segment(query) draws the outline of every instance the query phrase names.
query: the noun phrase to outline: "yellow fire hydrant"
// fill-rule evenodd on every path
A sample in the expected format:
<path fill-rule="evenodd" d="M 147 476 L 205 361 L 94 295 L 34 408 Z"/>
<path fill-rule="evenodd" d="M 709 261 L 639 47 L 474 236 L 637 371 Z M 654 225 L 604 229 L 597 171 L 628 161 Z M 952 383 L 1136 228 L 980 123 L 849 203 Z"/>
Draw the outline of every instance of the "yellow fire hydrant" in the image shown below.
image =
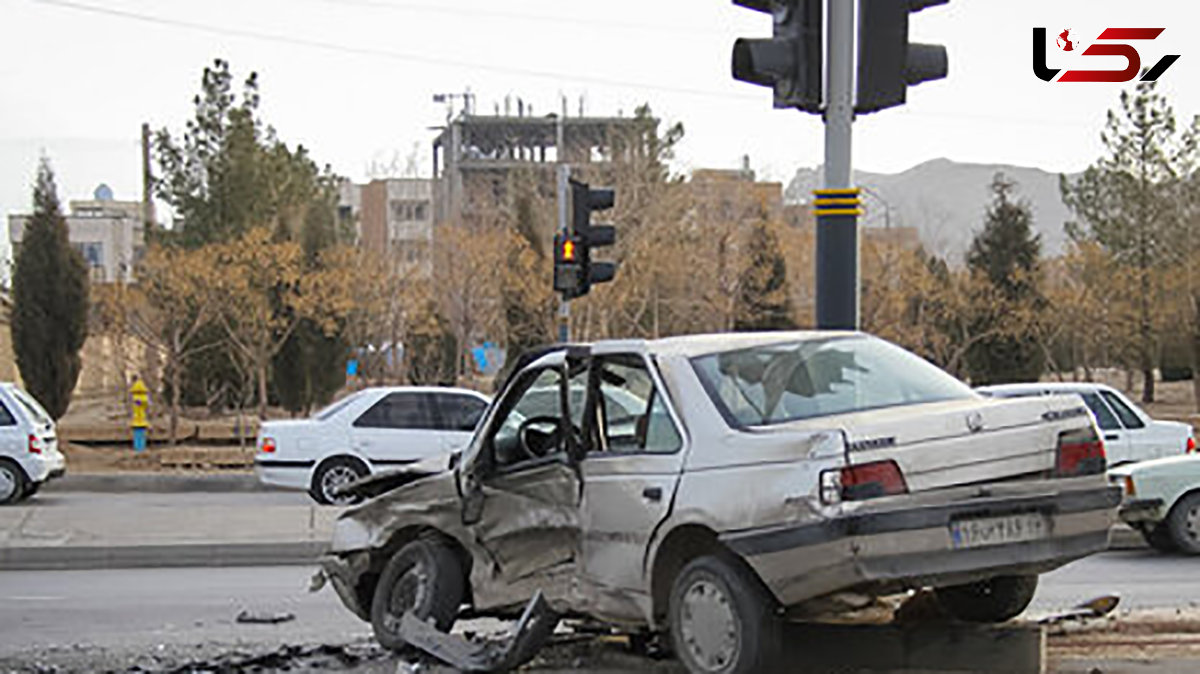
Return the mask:
<path fill-rule="evenodd" d="M 131 426 L 132 430 L 134 452 L 145 451 L 147 444 L 147 433 L 149 425 L 148 418 L 148 390 L 140 377 L 136 377 L 130 389 L 132 404 Z"/>

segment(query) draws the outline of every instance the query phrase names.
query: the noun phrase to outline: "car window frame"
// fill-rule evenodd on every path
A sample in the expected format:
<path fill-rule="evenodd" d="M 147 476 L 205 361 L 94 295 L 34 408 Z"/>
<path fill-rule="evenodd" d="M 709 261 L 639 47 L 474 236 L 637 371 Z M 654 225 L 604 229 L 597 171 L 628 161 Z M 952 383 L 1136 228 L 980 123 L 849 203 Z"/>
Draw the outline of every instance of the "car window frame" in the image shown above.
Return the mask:
<path fill-rule="evenodd" d="M 592 414 L 591 425 L 597 435 L 583 460 L 617 460 L 623 458 L 655 456 L 669 457 L 679 455 L 688 446 L 688 437 L 673 403 L 670 393 L 661 377 L 655 362 L 644 353 L 632 352 L 615 352 L 594 355 L 591 367 L 595 375 L 589 377 L 588 398 L 598 395 L 600 386 L 598 364 L 602 364 L 604 360 L 611 360 L 619 358 L 635 358 L 644 365 L 654 388 L 648 408 L 653 406 L 655 397 L 661 399 L 666 410 L 668 418 L 679 440 L 678 448 L 670 452 L 657 452 L 644 450 L 615 452 L 602 448 L 607 446 L 607 438 L 600 438 L 599 433 L 606 433 L 606 429 L 602 428 L 601 420 Z M 595 411 L 585 403 L 585 415 L 589 408 Z"/>
<path fill-rule="evenodd" d="M 1101 399 L 1105 402 L 1116 417 L 1120 425 L 1128 430 L 1137 430 L 1144 429 L 1147 425 L 1146 423 L 1129 402 L 1122 399 L 1122 397 L 1113 391 L 1102 389 L 1098 389 L 1098 393 Z M 1130 425 L 1124 416 L 1121 412 L 1122 407 L 1137 423 L 1137 425 Z"/>
<path fill-rule="evenodd" d="M 485 483 L 492 479 L 511 476 L 558 462 L 569 465 L 571 461 L 568 448 L 540 457 L 524 458 L 511 464 L 503 465 L 498 464 L 494 442 L 495 437 L 517 405 L 545 371 L 555 370 L 559 376 L 560 407 L 567 404 L 566 416 L 560 416 L 560 432 L 563 419 L 570 417 L 569 394 L 565 391 L 569 386 L 569 376 L 565 362 L 531 367 L 520 373 L 499 403 L 480 440 L 482 444 L 482 459 L 486 468 L 480 478 Z"/>
<path fill-rule="evenodd" d="M 5 428 L 18 426 L 19 422 L 17 418 L 8 407 L 7 402 L 0 398 L 0 428 Z M 6 417 L 8 421 L 4 421 Z"/>
<path fill-rule="evenodd" d="M 432 391 L 431 395 L 433 400 L 433 408 L 436 414 L 436 422 L 440 431 L 447 432 L 463 432 L 470 433 L 475 430 L 486 415 L 488 403 L 479 397 L 471 394 L 452 391 Z M 469 428 L 458 426 L 451 426 L 444 412 L 441 399 L 451 399 L 458 404 L 480 404 L 478 415 L 474 424 Z"/>
<path fill-rule="evenodd" d="M 434 407 L 427 391 L 404 391 L 388 391 L 356 417 L 351 426 L 358 429 L 407 431 L 439 431 L 435 405 Z M 428 420 L 429 426 L 418 426 L 368 425 L 360 422 L 368 415 L 381 406 L 386 404 L 390 406 L 391 402 L 394 398 L 411 396 L 417 400 Z"/>
<path fill-rule="evenodd" d="M 1084 404 L 1095 419 L 1098 426 L 1102 432 L 1125 430 L 1118 415 L 1112 410 L 1104 399 L 1099 390 L 1083 390 L 1078 393 Z M 1087 401 L 1087 394 L 1094 395 L 1096 399 L 1108 413 L 1116 424 L 1116 427 L 1106 428 L 1103 424 L 1101 418 Z"/>

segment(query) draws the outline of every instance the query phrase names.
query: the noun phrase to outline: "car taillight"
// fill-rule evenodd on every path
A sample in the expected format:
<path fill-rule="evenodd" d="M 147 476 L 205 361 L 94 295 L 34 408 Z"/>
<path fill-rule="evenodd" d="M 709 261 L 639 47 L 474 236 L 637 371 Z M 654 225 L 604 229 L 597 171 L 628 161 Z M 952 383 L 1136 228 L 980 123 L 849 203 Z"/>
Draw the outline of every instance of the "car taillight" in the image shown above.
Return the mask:
<path fill-rule="evenodd" d="M 1136 492 L 1134 483 L 1133 479 L 1131 475 L 1127 475 L 1124 479 L 1124 492 L 1125 496 L 1132 497 L 1136 496 Z"/>
<path fill-rule="evenodd" d="M 261 445 L 261 451 L 265 453 L 274 453 L 276 450 L 276 443 L 274 439 L 270 437 L 263 437 Z"/>
<path fill-rule="evenodd" d="M 1186 443 L 1185 453 L 1194 453 L 1196 450 L 1196 442 L 1194 437 L 1188 436 Z"/>
<path fill-rule="evenodd" d="M 1091 427 L 1060 433 L 1058 437 L 1056 468 L 1056 476 L 1067 477 L 1103 473 L 1106 468 L 1106 458 L 1103 442 Z"/>
<path fill-rule="evenodd" d="M 33 434 L 28 434 L 28 452 L 32 454 L 42 454 L 42 448 L 37 436 Z"/>
<path fill-rule="evenodd" d="M 844 467 L 838 470 L 826 471 L 822 476 L 822 499 L 830 503 L 838 501 L 858 501 L 892 495 L 908 493 L 908 486 L 898 465 L 893 459 Z"/>

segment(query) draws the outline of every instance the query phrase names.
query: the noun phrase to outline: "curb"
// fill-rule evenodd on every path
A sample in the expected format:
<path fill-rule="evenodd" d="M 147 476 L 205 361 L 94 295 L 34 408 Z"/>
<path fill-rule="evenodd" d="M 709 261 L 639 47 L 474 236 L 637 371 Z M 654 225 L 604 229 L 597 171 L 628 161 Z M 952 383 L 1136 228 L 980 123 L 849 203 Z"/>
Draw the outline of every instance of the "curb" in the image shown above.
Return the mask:
<path fill-rule="evenodd" d="M 0 548 L 0 570 L 82 570 L 162 567 L 222 567 L 245 566 L 298 565 L 316 564 L 317 558 L 328 550 L 329 543 L 320 541 L 305 542 L 186 544 L 108 546 L 29 547 Z"/>
<path fill-rule="evenodd" d="M 69 474 L 46 483 L 43 489 L 52 492 L 126 492 L 149 493 L 194 492 L 240 492 L 277 491 L 261 484 L 254 473 L 216 474 L 203 474 L 193 475 L 162 473 L 93 473 Z"/>

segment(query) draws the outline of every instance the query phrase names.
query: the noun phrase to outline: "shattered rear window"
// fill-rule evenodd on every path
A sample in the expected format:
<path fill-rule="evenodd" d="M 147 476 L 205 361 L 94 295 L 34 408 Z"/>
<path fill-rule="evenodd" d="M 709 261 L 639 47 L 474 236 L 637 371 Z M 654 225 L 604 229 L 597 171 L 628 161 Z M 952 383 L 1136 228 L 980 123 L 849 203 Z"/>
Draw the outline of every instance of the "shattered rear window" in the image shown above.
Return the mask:
<path fill-rule="evenodd" d="M 769 345 L 719 353 L 693 358 L 692 364 L 706 390 L 730 425 L 735 427 L 758 426 L 873 409 L 975 397 L 969 387 L 923 359 L 885 341 L 865 336 L 851 336 Z"/>

